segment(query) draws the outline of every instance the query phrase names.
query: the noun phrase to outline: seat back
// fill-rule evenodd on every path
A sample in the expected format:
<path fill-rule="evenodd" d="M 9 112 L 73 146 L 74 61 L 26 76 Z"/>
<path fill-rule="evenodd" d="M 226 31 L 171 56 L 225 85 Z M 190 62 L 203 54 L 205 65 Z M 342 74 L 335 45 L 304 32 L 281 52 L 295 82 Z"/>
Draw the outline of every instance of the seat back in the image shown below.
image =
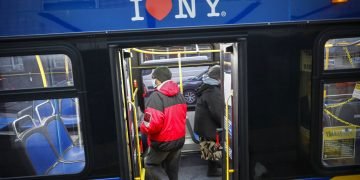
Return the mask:
<path fill-rule="evenodd" d="M 48 139 L 43 132 L 41 127 L 36 127 L 26 132 L 21 136 L 21 140 L 27 155 L 37 175 L 42 175 L 46 174 L 49 169 L 56 163 L 57 163 L 58 157 L 58 156 L 54 150 Z"/>
<path fill-rule="evenodd" d="M 18 139 L 20 136 L 28 130 L 29 130 L 36 127 L 37 125 L 33 118 L 29 115 L 25 115 L 13 121 L 12 124 L 13 129 Z"/>
<path fill-rule="evenodd" d="M 76 109 L 75 100 L 72 98 L 68 98 L 66 99 L 60 99 L 60 116 L 76 116 Z"/>
<path fill-rule="evenodd" d="M 55 110 L 54 106 L 51 102 L 50 100 L 47 100 L 35 105 L 35 110 L 38 120 L 43 124 L 44 124 L 44 120 L 48 117 L 55 115 Z"/>
<path fill-rule="evenodd" d="M 54 145 L 55 149 L 60 156 L 62 156 L 65 151 L 71 146 L 73 145 L 73 141 L 72 141 L 70 136 L 62 121 L 61 120 L 56 118 L 56 116 L 50 116 L 45 120 L 44 127 L 47 133 L 51 143 Z"/>

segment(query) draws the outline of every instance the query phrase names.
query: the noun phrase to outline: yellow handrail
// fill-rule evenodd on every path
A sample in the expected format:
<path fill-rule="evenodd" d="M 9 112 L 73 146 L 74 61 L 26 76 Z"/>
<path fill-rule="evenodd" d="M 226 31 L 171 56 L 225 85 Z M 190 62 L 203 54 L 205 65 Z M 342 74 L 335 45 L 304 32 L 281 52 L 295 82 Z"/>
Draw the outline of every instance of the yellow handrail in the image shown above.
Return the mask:
<path fill-rule="evenodd" d="M 64 58 L 65 69 L 66 77 L 67 85 L 71 85 L 70 84 L 69 78 L 70 80 L 69 75 L 69 66 L 67 62 L 68 62 L 68 56 L 65 55 Z"/>
<path fill-rule="evenodd" d="M 36 58 L 39 69 L 43 83 L 44 88 L 45 87 L 49 87 L 48 86 L 44 70 L 43 65 L 41 59 L 39 55 L 36 55 Z"/>
<path fill-rule="evenodd" d="M 167 52 L 155 52 L 143 50 L 135 48 L 132 48 L 130 49 L 136 52 L 148 54 L 163 55 L 170 55 L 185 54 L 189 54 L 206 53 L 217 52 L 221 52 L 221 50 L 207 50 L 191 51 L 183 51 Z"/>
<path fill-rule="evenodd" d="M 227 98 L 225 110 L 226 111 L 225 118 L 225 142 L 226 158 L 226 180 L 229 180 L 229 174 L 234 172 L 234 169 L 229 169 L 229 139 L 228 135 L 229 131 L 229 106 L 228 106 L 230 98 L 233 96 L 233 90 L 231 90 L 231 92 L 228 98 Z"/>
<path fill-rule="evenodd" d="M 137 115 L 136 106 L 134 102 L 129 100 L 128 102 L 133 108 L 134 124 L 135 128 L 134 126 L 135 131 L 136 141 L 136 149 L 138 162 L 139 172 L 140 177 L 134 178 L 136 179 L 140 178 L 142 180 L 144 180 L 141 177 L 142 169 L 143 169 L 142 166 L 140 152 L 140 145 L 138 137 L 139 138 L 138 126 L 137 119 Z M 137 87 L 135 91 L 137 91 L 138 88 Z"/>
<path fill-rule="evenodd" d="M 326 47 L 325 45 L 325 63 L 324 70 L 327 70 L 329 65 L 329 47 Z"/>
<path fill-rule="evenodd" d="M 324 109 L 324 112 L 333 118 L 342 123 L 346 124 L 346 125 L 355 127 L 360 128 L 360 126 L 358 125 L 353 124 L 346 121 L 338 117 L 329 111 L 330 110 Z"/>
<path fill-rule="evenodd" d="M 183 95 L 183 87 L 182 74 L 182 70 L 181 59 L 181 55 L 182 54 L 178 53 L 178 65 L 179 75 L 180 87 L 180 91 Z"/>
<path fill-rule="evenodd" d="M 352 98 L 350 98 L 347 100 L 346 101 L 334 104 L 325 106 L 326 109 L 331 108 L 333 108 L 341 106 L 350 102 L 354 100 L 353 96 Z"/>
<path fill-rule="evenodd" d="M 130 84 L 131 89 L 132 93 L 134 90 L 133 83 L 132 68 L 132 59 L 130 56 L 129 61 L 129 65 L 130 73 L 129 71 L 130 77 Z"/>
<path fill-rule="evenodd" d="M 138 90 L 138 89 L 137 87 L 133 93 L 132 98 L 132 102 L 135 102 L 135 98 L 137 94 Z"/>
<path fill-rule="evenodd" d="M 353 63 L 353 61 L 349 51 L 347 47 L 343 47 L 343 48 L 346 53 L 348 59 L 350 63 L 353 68 L 355 67 Z"/>

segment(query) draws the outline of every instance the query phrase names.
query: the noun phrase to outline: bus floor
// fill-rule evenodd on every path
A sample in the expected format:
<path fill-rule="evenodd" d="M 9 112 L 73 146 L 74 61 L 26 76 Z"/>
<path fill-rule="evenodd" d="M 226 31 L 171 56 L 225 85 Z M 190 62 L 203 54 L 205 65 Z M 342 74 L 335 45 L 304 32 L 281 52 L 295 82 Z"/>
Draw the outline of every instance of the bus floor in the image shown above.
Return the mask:
<path fill-rule="evenodd" d="M 196 153 L 182 153 L 182 155 L 180 163 L 179 176 L 179 180 L 221 180 L 221 177 L 208 177 L 207 174 L 207 161 L 200 158 L 200 153 L 198 152 Z"/>

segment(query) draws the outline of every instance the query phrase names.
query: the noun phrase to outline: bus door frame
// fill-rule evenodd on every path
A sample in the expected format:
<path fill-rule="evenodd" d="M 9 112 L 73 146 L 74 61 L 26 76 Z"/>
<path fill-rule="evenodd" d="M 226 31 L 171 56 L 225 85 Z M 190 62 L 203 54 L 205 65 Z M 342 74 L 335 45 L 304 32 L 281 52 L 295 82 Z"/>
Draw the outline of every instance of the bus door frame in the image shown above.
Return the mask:
<path fill-rule="evenodd" d="M 152 45 L 165 44 L 169 45 L 173 44 L 206 43 L 237 43 L 236 49 L 238 53 L 238 65 L 237 69 L 233 69 L 235 73 L 233 77 L 238 76 L 236 89 L 239 90 L 233 96 L 234 103 L 238 103 L 237 111 L 238 116 L 233 116 L 239 120 L 237 124 L 235 124 L 234 129 L 239 131 L 234 133 L 234 137 L 238 137 L 236 142 L 234 144 L 237 149 L 234 156 L 235 160 L 234 169 L 236 169 L 233 175 L 235 180 L 242 179 L 249 179 L 249 165 L 248 124 L 248 110 L 247 91 L 248 87 L 247 78 L 247 35 L 243 33 L 231 31 L 227 33 L 221 32 L 213 32 L 205 33 L 201 31 L 197 33 L 185 33 L 184 31 L 183 37 L 179 38 L 179 35 L 174 32 L 166 31 L 167 36 L 162 35 L 156 36 L 148 36 L 141 41 L 137 40 L 136 35 L 133 37 L 127 37 L 122 41 L 109 42 L 108 46 L 109 48 L 113 88 L 115 115 L 117 127 L 116 126 L 118 140 L 120 177 L 126 179 L 130 179 L 131 173 L 130 167 L 124 166 L 124 164 L 132 165 L 128 158 L 129 153 L 127 149 L 123 149 L 123 145 L 128 146 L 126 138 L 126 124 L 123 118 L 123 114 L 120 110 L 124 109 L 123 104 L 123 98 L 120 92 L 124 85 L 119 80 L 122 71 L 120 68 L 120 61 L 118 53 L 119 49 L 134 47 L 150 46 Z"/>
<path fill-rule="evenodd" d="M 239 131 L 236 131 L 238 139 L 239 144 L 235 144 L 239 147 L 238 160 L 238 164 L 235 165 L 235 168 L 239 169 L 239 175 L 240 179 L 250 179 L 249 166 L 249 153 L 248 126 L 248 83 L 247 60 L 248 62 L 247 55 L 247 38 L 241 38 L 237 40 L 238 44 L 237 48 L 238 54 L 238 66 L 237 70 L 238 76 L 238 83 L 234 83 L 239 87 L 235 87 L 239 90 L 237 95 L 238 97 L 233 99 L 238 106 L 238 115 L 237 113 Z M 234 97 L 236 97 L 235 94 L 234 92 Z"/>
<path fill-rule="evenodd" d="M 232 105 L 232 137 L 236 137 L 238 138 L 233 138 L 231 143 L 232 145 L 233 167 L 227 167 L 226 143 L 224 142 L 224 152 L 223 156 L 224 161 L 223 170 L 223 178 L 228 180 L 230 176 L 234 180 L 245 179 L 249 179 L 250 175 L 249 170 L 249 155 L 248 132 L 248 95 L 247 88 L 248 90 L 247 75 L 247 41 L 246 37 L 237 39 L 232 46 L 226 47 L 225 51 L 233 54 L 231 65 Z M 224 61 L 221 61 L 222 70 L 224 68 Z M 225 103 L 227 103 L 227 98 L 224 93 Z M 227 124 L 225 120 L 224 129 Z M 222 140 L 226 140 L 225 136 Z M 229 176 L 225 174 L 229 172 Z M 227 135 L 223 133 L 223 136 Z M 225 92 L 223 89 L 223 93 Z"/>

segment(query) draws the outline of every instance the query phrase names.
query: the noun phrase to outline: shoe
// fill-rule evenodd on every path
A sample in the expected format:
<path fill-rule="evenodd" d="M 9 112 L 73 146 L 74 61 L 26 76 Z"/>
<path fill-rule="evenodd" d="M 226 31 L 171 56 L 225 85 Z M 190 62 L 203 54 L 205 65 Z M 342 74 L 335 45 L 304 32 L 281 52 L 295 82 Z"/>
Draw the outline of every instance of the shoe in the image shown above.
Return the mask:
<path fill-rule="evenodd" d="M 222 176 L 222 174 L 221 169 L 218 169 L 217 167 L 218 165 L 216 161 L 210 161 L 209 159 L 208 164 L 208 169 L 207 176 L 212 177 L 218 177 Z"/>

